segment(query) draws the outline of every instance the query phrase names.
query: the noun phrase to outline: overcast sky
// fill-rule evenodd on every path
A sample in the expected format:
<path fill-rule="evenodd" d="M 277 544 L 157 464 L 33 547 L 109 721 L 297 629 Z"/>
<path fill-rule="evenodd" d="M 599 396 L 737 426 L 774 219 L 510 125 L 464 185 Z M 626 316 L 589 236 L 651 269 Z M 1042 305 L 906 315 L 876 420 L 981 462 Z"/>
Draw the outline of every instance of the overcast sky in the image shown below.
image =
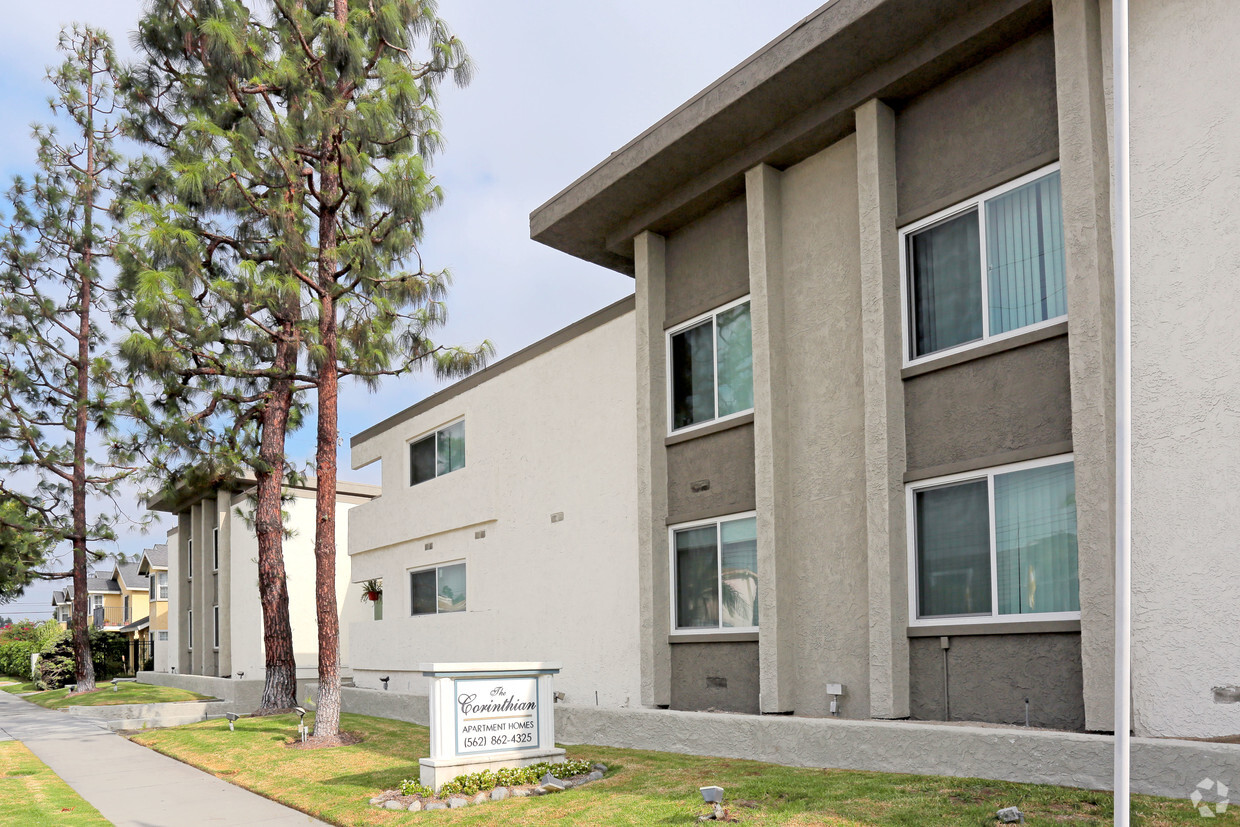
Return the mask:
<path fill-rule="evenodd" d="M 428 267 L 450 267 L 456 283 L 448 302 L 451 321 L 437 338 L 447 344 L 493 341 L 501 358 L 632 292 L 633 280 L 530 241 L 527 216 L 536 207 L 731 68 L 820 6 L 825 0 L 767 0 L 759 4 L 742 0 L 557 0 L 440 0 L 440 13 L 466 44 L 478 70 L 472 85 L 462 90 L 445 86 L 441 106 L 447 147 L 432 167 L 446 193 L 446 204 L 428 220 L 423 253 Z M 45 69 L 61 60 L 55 47 L 59 28 L 72 21 L 85 22 L 109 30 L 123 58 L 133 55 L 129 42 L 144 0 L 52 0 L 9 4 L 0 33 L 0 175 L 6 190 L 13 175 L 29 172 L 33 151 L 29 123 L 47 120 Z M 351 472 L 347 445 L 352 435 L 422 399 L 438 387 L 431 377 L 412 376 L 388 381 L 378 393 L 349 387 L 341 398 L 341 478 L 377 484 L 377 465 Z M 0 616 L 48 616 L 51 586 L 39 586 L 10 606 L 0 605 Z M 115 551 L 135 552 L 162 540 L 167 526 L 156 524 L 146 536 L 127 526 Z M 313 456 L 313 424 L 290 439 L 290 450 L 303 461 Z"/>

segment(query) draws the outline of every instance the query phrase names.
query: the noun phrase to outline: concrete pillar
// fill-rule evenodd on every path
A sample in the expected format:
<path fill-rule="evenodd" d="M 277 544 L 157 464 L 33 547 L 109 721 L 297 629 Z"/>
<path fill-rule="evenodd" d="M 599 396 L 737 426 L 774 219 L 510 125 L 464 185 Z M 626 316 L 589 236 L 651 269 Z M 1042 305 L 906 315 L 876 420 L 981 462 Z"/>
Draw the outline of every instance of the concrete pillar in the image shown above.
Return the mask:
<path fill-rule="evenodd" d="M 788 460 L 788 388 L 784 361 L 784 278 L 782 256 L 782 225 L 781 172 L 763 164 L 746 172 L 747 224 L 753 346 L 755 449 L 755 479 L 759 596 L 759 655 L 761 712 L 768 713 L 793 712 L 793 633 L 794 615 L 792 553 L 788 536 L 790 525 L 790 464 Z"/>
<path fill-rule="evenodd" d="M 220 615 L 220 627 L 219 667 L 221 676 L 232 674 L 231 606 L 232 586 L 231 546 L 230 542 L 231 530 L 231 491 L 222 489 L 216 492 L 215 507 L 215 524 L 218 528 L 219 558 L 218 580 Z"/>
<path fill-rule="evenodd" d="M 666 519 L 668 514 L 666 449 L 664 442 L 667 435 L 667 385 L 664 325 L 666 300 L 666 269 L 665 238 L 650 232 L 643 232 L 634 240 L 636 297 L 638 514 L 638 543 L 641 633 L 641 701 L 644 706 L 670 705 L 670 569 Z"/>
<path fill-rule="evenodd" d="M 175 627 L 175 634 L 171 635 L 169 643 L 175 647 L 170 653 L 169 664 L 175 666 L 178 673 L 185 674 L 192 672 L 189 652 L 190 640 L 188 628 L 188 612 L 192 605 L 192 595 L 187 556 L 188 541 L 191 531 L 191 513 L 187 510 L 177 513 L 178 527 L 176 537 L 177 545 L 170 549 L 170 568 L 169 572 L 170 588 L 170 625 Z"/>
<path fill-rule="evenodd" d="M 1110 169 L 1100 21 L 1098 0 L 1054 0 L 1053 5 L 1067 291 L 1073 443 L 1076 485 L 1085 723 L 1088 730 L 1113 730 L 1115 482 L 1114 409 L 1114 289 L 1110 213 Z"/>
<path fill-rule="evenodd" d="M 189 643 L 190 651 L 190 673 L 203 675 L 204 652 L 202 631 L 207 621 L 203 610 L 204 576 L 203 558 L 206 544 L 203 535 L 202 504 L 200 502 L 190 507 L 190 541 L 192 545 L 192 553 L 190 561 L 190 607 L 193 613 L 193 620 Z"/>
<path fill-rule="evenodd" d="M 903 362 L 903 326 L 901 309 L 895 161 L 895 120 L 893 111 L 879 100 L 871 100 L 856 110 L 858 195 L 862 316 L 869 622 L 870 715 L 879 718 L 901 718 L 909 715 L 908 582 L 908 556 L 903 478 L 906 466 L 903 386 L 900 372 Z"/>

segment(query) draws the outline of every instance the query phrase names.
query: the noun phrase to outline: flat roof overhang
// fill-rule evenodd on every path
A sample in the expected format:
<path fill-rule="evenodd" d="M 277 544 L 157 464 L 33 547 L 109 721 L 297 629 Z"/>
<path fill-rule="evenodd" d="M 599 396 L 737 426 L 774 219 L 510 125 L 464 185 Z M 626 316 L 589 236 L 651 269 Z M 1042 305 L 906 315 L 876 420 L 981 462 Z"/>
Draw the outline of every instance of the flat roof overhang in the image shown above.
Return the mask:
<path fill-rule="evenodd" d="M 744 172 L 760 164 L 786 169 L 854 131 L 854 109 L 874 97 L 895 101 L 913 96 L 1051 23 L 1051 0 L 832 0 L 610 156 L 530 214 L 531 238 L 554 248 L 621 273 L 633 275 L 632 239 L 645 230 L 668 233 L 744 192 Z"/>

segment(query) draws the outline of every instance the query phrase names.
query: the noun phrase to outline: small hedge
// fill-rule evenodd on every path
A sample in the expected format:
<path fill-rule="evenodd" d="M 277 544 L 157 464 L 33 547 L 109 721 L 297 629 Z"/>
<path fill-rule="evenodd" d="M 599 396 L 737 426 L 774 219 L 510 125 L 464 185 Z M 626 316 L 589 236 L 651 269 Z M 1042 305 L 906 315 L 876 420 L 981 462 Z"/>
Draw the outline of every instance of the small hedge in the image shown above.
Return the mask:
<path fill-rule="evenodd" d="M 592 765 L 586 761 L 567 761 L 560 763 L 541 763 L 519 768 L 501 768 L 497 771 L 485 770 L 471 774 L 458 776 L 442 785 L 438 794 L 438 798 L 446 798 L 455 794 L 471 795 L 501 787 L 506 787 L 538 784 L 543 775 L 550 773 L 559 779 L 590 773 Z M 401 795 L 414 795 L 426 798 L 436 798 L 435 791 L 415 781 L 406 779 L 400 783 Z"/>

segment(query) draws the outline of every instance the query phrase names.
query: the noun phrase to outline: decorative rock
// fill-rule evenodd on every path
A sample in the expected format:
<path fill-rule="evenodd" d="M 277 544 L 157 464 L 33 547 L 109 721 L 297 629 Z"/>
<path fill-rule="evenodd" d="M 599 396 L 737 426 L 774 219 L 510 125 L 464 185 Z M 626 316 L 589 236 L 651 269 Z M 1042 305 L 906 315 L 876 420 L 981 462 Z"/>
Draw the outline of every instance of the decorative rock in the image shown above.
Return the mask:
<path fill-rule="evenodd" d="M 599 772 L 604 773 L 607 771 L 607 766 L 601 763 L 596 763 L 592 765 L 592 769 Z"/>
<path fill-rule="evenodd" d="M 417 800 L 410 804 L 407 809 L 410 811 L 417 812 L 423 810 L 423 801 Z"/>
<path fill-rule="evenodd" d="M 449 801 L 449 808 L 460 808 L 468 806 L 471 803 L 469 799 L 463 798 L 451 798 Z"/>
<path fill-rule="evenodd" d="M 529 797 L 532 793 L 531 789 L 523 788 L 515 788 L 512 793 L 514 797 Z"/>
<path fill-rule="evenodd" d="M 474 796 L 471 803 L 476 804 L 481 804 L 485 803 L 490 800 L 490 795 L 486 792 L 481 792 Z"/>
<path fill-rule="evenodd" d="M 441 801 L 437 802 L 430 802 L 425 804 L 424 809 L 429 811 L 430 810 L 439 810 L 448 808 L 448 804 Z"/>
<path fill-rule="evenodd" d="M 563 782 L 558 782 L 554 783 L 543 784 L 542 787 L 546 792 L 560 792 L 567 788 Z"/>
<path fill-rule="evenodd" d="M 539 796 L 544 795 L 549 791 L 542 786 L 537 786 L 530 791 L 530 794 L 534 796 Z"/>
<path fill-rule="evenodd" d="M 545 773 L 539 780 L 540 784 L 544 785 L 552 783 L 561 783 L 559 779 L 550 773 Z"/>
<path fill-rule="evenodd" d="M 1009 807 L 998 810 L 996 816 L 1001 823 L 1024 823 L 1024 814 L 1016 807 Z"/>
<path fill-rule="evenodd" d="M 509 794 L 508 788 L 503 787 L 495 787 L 490 794 L 490 799 L 493 801 L 501 801 L 507 798 Z"/>
<path fill-rule="evenodd" d="M 604 771 L 596 770 L 588 774 L 587 779 L 589 781 L 594 781 L 601 780 L 604 776 Z"/>
<path fill-rule="evenodd" d="M 372 806 L 381 806 L 384 800 L 380 797 L 375 797 L 370 799 L 368 803 Z"/>
<path fill-rule="evenodd" d="M 391 810 L 404 809 L 404 805 L 402 805 L 399 801 L 393 800 L 387 800 L 383 805 L 384 808 Z"/>

